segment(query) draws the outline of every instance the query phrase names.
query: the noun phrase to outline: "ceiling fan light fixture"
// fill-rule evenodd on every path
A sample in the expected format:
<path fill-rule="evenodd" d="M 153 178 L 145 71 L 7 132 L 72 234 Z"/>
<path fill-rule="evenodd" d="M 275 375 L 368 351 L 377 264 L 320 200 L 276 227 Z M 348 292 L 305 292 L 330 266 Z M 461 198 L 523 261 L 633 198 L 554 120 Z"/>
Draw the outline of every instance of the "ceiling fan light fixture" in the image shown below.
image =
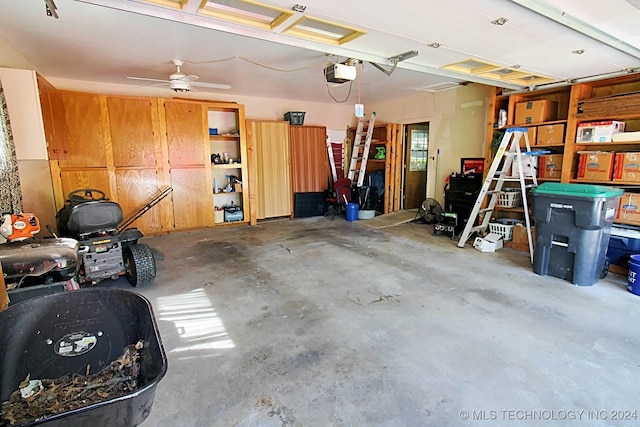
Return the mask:
<path fill-rule="evenodd" d="M 186 81 L 180 80 L 171 80 L 170 84 L 170 88 L 175 92 L 183 93 L 190 92 L 190 83 Z"/>

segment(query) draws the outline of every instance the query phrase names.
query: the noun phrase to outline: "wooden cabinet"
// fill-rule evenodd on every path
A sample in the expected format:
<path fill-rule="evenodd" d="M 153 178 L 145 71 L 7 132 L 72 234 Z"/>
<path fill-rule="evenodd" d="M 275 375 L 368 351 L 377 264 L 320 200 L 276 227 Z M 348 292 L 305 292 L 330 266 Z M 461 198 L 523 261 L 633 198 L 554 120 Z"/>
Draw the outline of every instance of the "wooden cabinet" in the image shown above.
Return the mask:
<path fill-rule="evenodd" d="M 291 217 L 293 212 L 292 207 L 291 163 L 289 137 L 289 124 L 285 121 L 249 121 L 250 131 L 250 146 L 252 164 L 255 169 L 255 190 L 252 190 L 255 198 L 256 219 L 263 219 L 286 216 Z"/>
<path fill-rule="evenodd" d="M 230 173 L 240 177 L 248 175 L 246 163 L 239 160 L 249 158 L 246 151 L 244 109 L 242 105 L 231 103 L 213 103 L 153 98 L 111 96 L 69 92 L 59 92 L 61 104 L 54 112 L 63 118 L 59 127 L 51 120 L 55 126 L 46 132 L 52 132 L 65 129 L 65 155 L 50 157 L 55 199 L 59 210 L 71 191 L 82 188 L 95 188 L 104 191 L 106 196 L 120 204 L 125 218 L 137 211 L 165 186 L 172 186 L 173 192 L 132 224 L 144 233 L 152 233 L 214 226 L 214 175 L 211 154 L 215 144 L 221 141 L 232 141 L 235 146 L 233 153 L 240 163 L 224 165 L 223 176 Z M 231 112 L 240 135 L 209 137 L 210 120 L 209 111 Z M 248 192 L 238 190 L 233 196 L 246 209 L 249 205 Z M 52 104 L 46 104 L 42 107 L 48 111 Z M 243 188 L 247 188 L 249 183 L 243 183 Z M 47 102 L 53 98 L 44 98 Z"/>
<path fill-rule="evenodd" d="M 329 176 L 330 178 L 328 153 L 326 144 L 327 136 L 326 126 L 289 126 L 289 140 L 291 149 L 292 187 L 293 193 L 317 192 L 322 192 L 329 188 Z"/>
<path fill-rule="evenodd" d="M 166 125 L 166 133 L 170 184 L 173 189 L 173 208 L 174 228 L 179 230 L 203 227 L 213 226 L 213 202 L 210 182 L 211 172 L 209 168 L 208 143 L 208 133 L 206 119 L 206 108 L 202 103 L 174 100 L 163 100 L 164 113 L 161 120 Z"/>
<path fill-rule="evenodd" d="M 157 104 L 156 99 L 107 96 L 104 101 L 108 119 L 108 140 L 111 146 L 112 158 L 108 163 L 113 176 L 115 190 L 114 199 L 118 201 L 126 218 L 135 212 L 151 199 L 164 185 L 160 135 Z M 166 230 L 169 216 L 170 200 L 166 199 L 131 224 L 147 233 L 153 233 Z"/>

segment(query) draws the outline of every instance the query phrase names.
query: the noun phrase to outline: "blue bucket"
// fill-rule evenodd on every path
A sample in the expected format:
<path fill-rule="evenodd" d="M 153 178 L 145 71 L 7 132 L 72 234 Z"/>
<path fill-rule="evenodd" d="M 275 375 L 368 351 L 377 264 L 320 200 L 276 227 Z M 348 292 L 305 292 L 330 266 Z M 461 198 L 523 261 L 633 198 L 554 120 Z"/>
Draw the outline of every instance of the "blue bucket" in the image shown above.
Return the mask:
<path fill-rule="evenodd" d="M 640 255 L 636 254 L 630 256 L 629 262 L 628 283 L 627 287 L 630 292 L 636 295 L 640 296 Z"/>
<path fill-rule="evenodd" d="M 346 207 L 346 220 L 349 221 L 354 221 L 358 219 L 358 211 L 359 207 L 358 203 L 348 203 Z"/>

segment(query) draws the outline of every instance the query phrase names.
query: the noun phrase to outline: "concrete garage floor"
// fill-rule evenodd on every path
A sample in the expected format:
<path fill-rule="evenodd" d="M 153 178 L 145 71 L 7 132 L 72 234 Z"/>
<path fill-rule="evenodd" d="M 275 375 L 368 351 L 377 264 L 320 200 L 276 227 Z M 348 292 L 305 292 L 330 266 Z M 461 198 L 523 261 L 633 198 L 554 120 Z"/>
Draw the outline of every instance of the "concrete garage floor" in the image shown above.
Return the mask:
<path fill-rule="evenodd" d="M 152 287 L 140 290 L 153 304 L 169 363 L 168 372 L 157 388 L 154 406 L 145 426 L 430 426 L 525 425 L 626 426 L 639 425 L 640 397 L 640 298 L 626 291 L 626 277 L 611 275 L 590 287 L 578 287 L 559 279 L 534 275 L 527 254 L 504 249 L 496 253 L 479 253 L 469 242 L 463 250 L 445 235 L 431 236 L 432 226 L 411 223 L 378 230 L 368 228 L 365 221 L 350 222 L 321 217 L 264 223 L 257 226 L 187 232 L 143 239 L 165 257 L 158 261 L 158 278 Z"/>

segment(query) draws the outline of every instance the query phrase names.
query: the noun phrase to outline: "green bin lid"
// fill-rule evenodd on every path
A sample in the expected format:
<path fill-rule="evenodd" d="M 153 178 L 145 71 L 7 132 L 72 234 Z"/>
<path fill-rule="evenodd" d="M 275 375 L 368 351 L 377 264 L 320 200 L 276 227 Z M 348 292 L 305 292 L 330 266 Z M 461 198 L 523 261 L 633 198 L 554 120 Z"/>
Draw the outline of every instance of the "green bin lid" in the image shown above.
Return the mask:
<path fill-rule="evenodd" d="M 604 185 L 580 184 L 549 182 L 545 182 L 532 189 L 532 193 L 537 194 L 541 194 L 590 198 L 599 197 L 611 198 L 623 195 L 623 190 L 618 188 Z"/>

